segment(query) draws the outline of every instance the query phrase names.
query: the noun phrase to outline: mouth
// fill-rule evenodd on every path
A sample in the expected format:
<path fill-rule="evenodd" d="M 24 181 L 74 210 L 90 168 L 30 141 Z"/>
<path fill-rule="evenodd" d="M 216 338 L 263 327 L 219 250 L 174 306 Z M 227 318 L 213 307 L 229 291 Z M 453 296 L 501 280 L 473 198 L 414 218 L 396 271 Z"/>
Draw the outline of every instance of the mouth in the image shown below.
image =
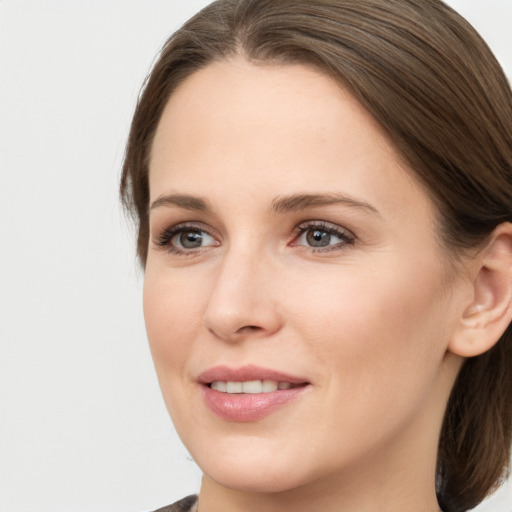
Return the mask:
<path fill-rule="evenodd" d="M 303 378 L 285 374 L 277 371 L 253 366 L 247 366 L 235 369 L 224 366 L 218 366 L 210 369 L 200 375 L 198 381 L 201 386 L 206 404 L 211 411 L 224 420 L 235 422 L 247 422 L 259 420 L 299 398 L 307 389 L 312 387 L 310 382 Z"/>
<path fill-rule="evenodd" d="M 250 394 L 269 393 L 281 390 L 289 390 L 307 385 L 307 383 L 296 384 L 286 381 L 264 380 L 254 380 L 238 382 L 239 381 L 221 381 L 217 380 L 210 383 L 207 385 L 212 389 L 223 393 L 234 394 Z"/>

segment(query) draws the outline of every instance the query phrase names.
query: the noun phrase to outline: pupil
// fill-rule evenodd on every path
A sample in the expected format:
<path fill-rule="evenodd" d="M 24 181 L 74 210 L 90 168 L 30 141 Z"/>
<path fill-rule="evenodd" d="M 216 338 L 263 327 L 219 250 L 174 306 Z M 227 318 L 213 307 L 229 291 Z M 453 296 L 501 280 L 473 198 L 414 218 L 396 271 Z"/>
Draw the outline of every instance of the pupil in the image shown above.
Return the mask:
<path fill-rule="evenodd" d="M 189 231 L 187 232 L 183 232 L 180 236 L 180 242 L 184 248 L 196 248 L 201 247 L 202 242 L 203 238 L 201 233 L 197 232 Z"/>
<path fill-rule="evenodd" d="M 316 229 L 318 230 L 313 230 L 307 233 L 307 240 L 310 245 L 314 247 L 323 247 L 328 246 L 330 242 L 331 236 L 330 234 L 324 231 Z"/>

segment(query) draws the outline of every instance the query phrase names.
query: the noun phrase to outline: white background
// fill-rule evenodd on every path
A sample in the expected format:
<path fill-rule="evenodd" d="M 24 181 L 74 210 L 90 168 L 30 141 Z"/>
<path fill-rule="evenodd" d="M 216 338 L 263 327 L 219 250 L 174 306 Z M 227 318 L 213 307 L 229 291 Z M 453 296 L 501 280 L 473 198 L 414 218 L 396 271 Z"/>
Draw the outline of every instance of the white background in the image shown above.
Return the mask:
<path fill-rule="evenodd" d="M 146 342 L 141 311 L 141 274 L 137 271 L 133 239 L 118 205 L 117 184 L 128 126 L 139 87 L 161 45 L 174 29 L 208 1 L 202 0 L 74 1 L 0 0 L 0 447 L 0 512 L 140 512 L 157 508 L 198 490 L 201 476 L 177 438 L 163 406 Z M 490 43 L 510 77 L 512 70 L 512 0 L 451 0 L 452 4 L 469 19 Z M 510 483 L 478 511 L 512 512 L 512 489 Z"/>

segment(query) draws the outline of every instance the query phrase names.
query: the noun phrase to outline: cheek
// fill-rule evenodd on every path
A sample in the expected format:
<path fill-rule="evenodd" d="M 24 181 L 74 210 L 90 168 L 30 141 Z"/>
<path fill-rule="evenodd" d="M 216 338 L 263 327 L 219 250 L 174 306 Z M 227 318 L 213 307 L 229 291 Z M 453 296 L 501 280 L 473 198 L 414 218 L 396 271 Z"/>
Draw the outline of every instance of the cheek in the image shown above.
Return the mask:
<path fill-rule="evenodd" d="M 186 361 L 194 347 L 194 341 L 200 328 L 203 308 L 201 301 L 205 294 L 196 288 L 197 283 L 182 283 L 168 272 L 157 272 L 147 269 L 145 274 L 143 300 L 144 304 L 144 316 L 148 338 L 154 362 L 161 385 L 163 380 L 172 379 L 176 376 L 176 372 L 182 372 Z"/>
<path fill-rule="evenodd" d="M 198 350 L 198 341 L 203 309 L 203 302 L 205 295 L 198 287 L 199 283 L 177 279 L 176 273 L 165 269 L 155 270 L 148 265 L 145 275 L 143 300 L 144 304 L 144 316 L 149 344 L 156 372 L 167 409 L 177 428 L 184 423 L 188 428 L 201 417 L 192 396 L 193 387 L 185 384 L 190 383 L 192 378 L 187 364 Z"/>
<path fill-rule="evenodd" d="M 447 303 L 442 284 L 442 274 L 436 262 L 424 262 L 421 276 L 417 271 L 417 266 L 396 260 L 379 266 L 352 267 L 336 269 L 325 276 L 317 275 L 307 286 L 307 301 L 304 294 L 291 294 L 290 297 L 299 297 L 288 303 L 289 315 L 295 319 L 295 328 L 310 345 L 319 367 L 330 368 L 331 382 L 343 388 L 349 385 L 351 389 L 366 393 L 373 387 L 375 397 L 391 391 L 393 387 L 398 388 L 407 380 L 410 386 L 420 386 L 433 379 L 445 352 L 449 333 L 446 311 Z"/>
<path fill-rule="evenodd" d="M 324 279 L 318 277 L 308 288 L 308 299 L 306 305 L 304 297 L 287 303 L 288 311 L 294 310 L 293 316 L 295 333 L 308 347 L 308 355 L 313 367 L 319 369 L 317 377 L 323 400 L 318 400 L 318 407 L 310 417 L 320 418 L 324 437 L 329 440 L 330 449 L 350 456 L 357 453 L 357 447 L 374 446 L 399 432 L 425 409 L 436 394 L 436 382 L 445 352 L 449 326 L 445 320 L 447 304 L 435 266 L 423 267 L 427 275 L 417 276 L 415 270 L 404 265 L 398 265 L 395 272 L 380 270 L 360 272 L 355 267 Z M 312 447 L 318 446 L 316 430 L 311 426 L 312 436 L 308 441 Z M 354 452 L 346 451 L 347 439 L 353 444 Z M 337 456 L 333 454 L 333 464 L 337 463 Z"/>

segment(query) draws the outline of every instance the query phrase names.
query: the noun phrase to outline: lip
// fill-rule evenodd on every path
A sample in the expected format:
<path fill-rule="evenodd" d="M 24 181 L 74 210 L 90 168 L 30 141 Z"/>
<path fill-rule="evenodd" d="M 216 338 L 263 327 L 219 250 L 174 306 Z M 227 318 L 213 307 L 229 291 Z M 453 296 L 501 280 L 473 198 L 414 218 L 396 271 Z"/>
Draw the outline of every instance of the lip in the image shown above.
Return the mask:
<path fill-rule="evenodd" d="M 226 366 L 219 366 L 211 368 L 200 374 L 197 380 L 200 385 L 205 402 L 209 409 L 224 420 L 236 422 L 253 422 L 264 418 L 298 398 L 312 387 L 306 379 L 271 369 L 249 365 L 238 368 L 233 368 Z M 230 381 L 239 382 L 253 380 L 272 380 L 280 382 L 288 382 L 302 386 L 285 390 L 279 390 L 267 393 L 247 394 L 228 394 L 211 389 L 208 384 L 214 381 Z"/>
<path fill-rule="evenodd" d="M 297 384 L 308 383 L 308 380 L 299 376 L 295 376 L 271 369 L 250 365 L 237 368 L 233 368 L 226 366 L 219 366 L 213 367 L 200 374 L 197 380 L 202 384 L 208 384 L 214 381 L 233 381 L 238 382 L 256 380 L 272 380 L 280 382 L 289 382 L 293 384 Z"/>

